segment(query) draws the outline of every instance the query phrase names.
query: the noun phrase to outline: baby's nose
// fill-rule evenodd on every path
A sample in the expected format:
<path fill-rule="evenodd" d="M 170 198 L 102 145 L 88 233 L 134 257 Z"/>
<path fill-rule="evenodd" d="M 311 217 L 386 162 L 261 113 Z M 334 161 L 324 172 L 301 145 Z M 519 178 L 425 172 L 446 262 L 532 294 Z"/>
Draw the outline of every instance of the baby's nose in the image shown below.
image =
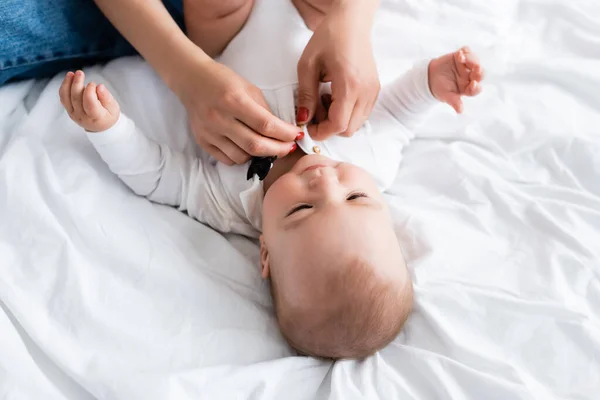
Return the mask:
<path fill-rule="evenodd" d="M 323 167 L 315 170 L 312 177 L 309 182 L 309 186 L 311 189 L 322 190 L 330 189 L 338 185 L 339 183 L 337 176 L 334 169 L 327 167 Z"/>

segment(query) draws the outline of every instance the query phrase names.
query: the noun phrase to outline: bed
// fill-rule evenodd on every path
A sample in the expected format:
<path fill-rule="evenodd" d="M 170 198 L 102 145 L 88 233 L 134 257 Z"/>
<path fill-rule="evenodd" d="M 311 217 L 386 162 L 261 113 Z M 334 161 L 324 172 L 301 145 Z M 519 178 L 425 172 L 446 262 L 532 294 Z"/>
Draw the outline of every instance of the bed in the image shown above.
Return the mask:
<path fill-rule="evenodd" d="M 0 399 L 179 399 L 600 399 L 600 3 L 590 0 L 506 0 L 498 3 L 469 0 L 383 0 L 373 35 L 375 53 L 384 84 L 419 60 L 452 51 L 466 43 L 479 54 L 488 74 L 481 96 L 466 101 L 466 112 L 457 118 L 449 107 L 439 106 L 405 151 L 405 159 L 387 196 L 415 285 L 416 306 L 402 333 L 386 348 L 366 360 L 330 362 L 295 355 L 278 333 L 267 284 L 259 276 L 257 244 L 247 238 L 217 233 L 173 209 L 136 197 L 109 172 L 89 143 L 61 109 L 57 93 L 61 78 L 17 83 L 0 89 Z M 170 94 L 146 64 L 135 56 L 85 70 L 89 78 L 108 84 L 126 112 L 154 136 L 186 151 L 196 151 L 190 138 L 165 135 L 171 127 L 186 123 L 182 107 L 164 109 Z M 136 101 L 135 84 L 155 85 L 161 96 Z M 144 126 L 144 113 L 169 112 L 166 126 Z"/>

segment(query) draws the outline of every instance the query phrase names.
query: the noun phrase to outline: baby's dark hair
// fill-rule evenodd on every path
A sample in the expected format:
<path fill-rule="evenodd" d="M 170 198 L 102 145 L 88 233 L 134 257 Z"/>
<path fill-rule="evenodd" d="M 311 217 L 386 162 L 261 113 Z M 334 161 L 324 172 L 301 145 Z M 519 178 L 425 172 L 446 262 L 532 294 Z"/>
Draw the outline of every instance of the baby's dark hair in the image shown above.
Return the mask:
<path fill-rule="evenodd" d="M 413 300 L 413 288 L 403 261 L 398 267 L 403 269 L 406 273 L 403 279 L 387 279 L 378 275 L 369 263 L 361 259 L 355 259 L 335 268 L 325 268 L 320 270 L 333 271 L 322 277 L 327 296 L 317 296 L 308 304 L 292 304 L 287 300 L 286 295 L 279 290 L 275 281 L 271 280 L 271 289 L 279 327 L 285 339 L 295 350 L 304 355 L 330 359 L 363 358 L 369 356 L 387 345 L 399 334 L 412 308 Z"/>

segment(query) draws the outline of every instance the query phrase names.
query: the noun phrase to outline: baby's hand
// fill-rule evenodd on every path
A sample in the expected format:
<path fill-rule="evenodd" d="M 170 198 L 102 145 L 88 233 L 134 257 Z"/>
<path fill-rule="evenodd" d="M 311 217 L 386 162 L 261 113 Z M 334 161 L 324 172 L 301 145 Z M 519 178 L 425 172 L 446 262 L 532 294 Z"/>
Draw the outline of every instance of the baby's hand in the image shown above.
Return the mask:
<path fill-rule="evenodd" d="M 61 103 L 67 111 L 71 119 L 86 130 L 92 132 L 97 132 L 106 130 L 113 126 L 118 120 L 120 113 L 119 105 L 105 86 L 101 84 L 97 86 L 95 83 L 91 82 L 84 86 L 84 73 L 78 70 L 76 73 L 68 72 L 59 90 L 60 99 Z"/>
<path fill-rule="evenodd" d="M 472 53 L 468 47 L 464 47 L 453 53 L 447 54 L 431 61 L 428 70 L 429 85 L 432 93 L 439 101 L 447 103 L 454 108 L 457 113 L 463 112 L 463 103 L 460 96 L 475 96 L 481 92 L 481 87 L 480 83 L 484 76 L 484 72 L 477 57 Z"/>

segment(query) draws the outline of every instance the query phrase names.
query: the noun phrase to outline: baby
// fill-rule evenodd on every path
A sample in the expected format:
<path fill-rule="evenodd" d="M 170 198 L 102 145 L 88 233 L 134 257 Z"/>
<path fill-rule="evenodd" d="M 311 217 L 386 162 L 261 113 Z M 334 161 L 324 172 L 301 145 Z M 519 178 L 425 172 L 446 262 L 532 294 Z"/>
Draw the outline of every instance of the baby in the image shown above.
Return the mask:
<path fill-rule="evenodd" d="M 382 90 L 369 121 L 351 138 L 334 137 L 322 142 L 313 141 L 303 126 L 290 155 L 274 160 L 255 160 L 244 165 L 226 166 L 201 153 L 196 158 L 173 150 L 148 138 L 120 110 L 119 105 L 104 85 L 84 84 L 84 72 L 67 73 L 60 90 L 61 102 L 73 120 L 86 130 L 88 138 L 112 171 L 137 194 L 156 202 L 179 207 L 191 216 L 221 232 L 232 232 L 259 238 L 262 277 L 270 278 L 275 310 L 281 332 L 290 345 L 303 354 L 327 358 L 363 358 L 382 348 L 397 336 L 409 314 L 413 300 L 412 285 L 382 192 L 392 184 L 400 163 L 402 149 L 413 136 L 412 131 L 430 108 L 440 101 L 451 105 L 459 113 L 462 108 L 461 95 L 478 95 L 483 72 L 476 58 L 466 47 L 455 52 L 419 65 Z M 311 34 L 291 3 L 279 0 L 257 0 L 253 11 L 241 32 L 230 43 L 219 60 L 260 88 L 273 113 L 287 122 L 295 122 L 296 64 Z"/>

